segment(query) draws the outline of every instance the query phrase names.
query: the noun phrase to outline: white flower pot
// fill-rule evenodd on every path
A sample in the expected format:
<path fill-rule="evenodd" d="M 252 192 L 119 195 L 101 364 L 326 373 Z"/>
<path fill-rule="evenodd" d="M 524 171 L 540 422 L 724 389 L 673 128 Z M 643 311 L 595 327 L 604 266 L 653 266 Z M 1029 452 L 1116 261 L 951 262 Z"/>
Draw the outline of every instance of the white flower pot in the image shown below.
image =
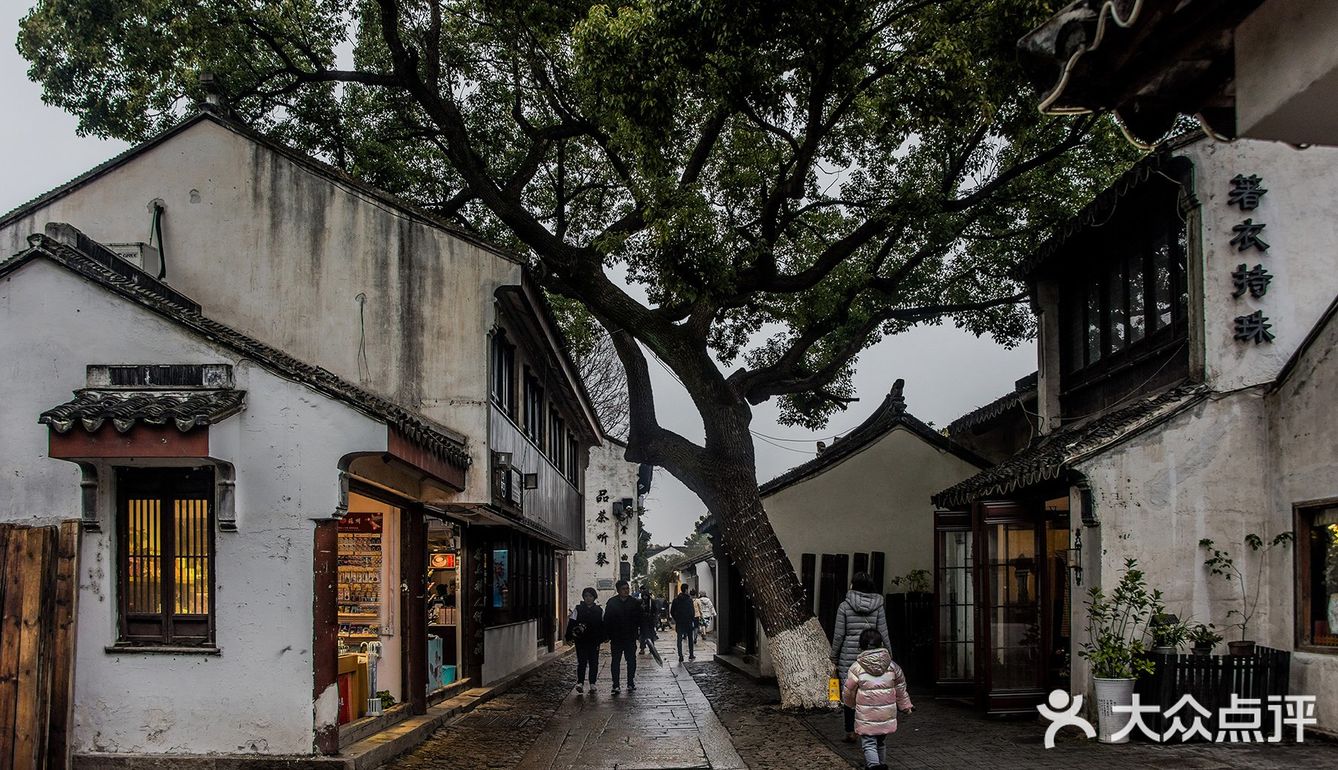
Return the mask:
<path fill-rule="evenodd" d="M 1131 705 L 1135 683 L 1135 679 L 1114 679 L 1094 678 L 1096 703 L 1098 718 L 1098 740 L 1103 743 L 1128 743 L 1128 735 L 1124 736 L 1115 741 L 1112 736 L 1124 728 L 1133 716 L 1128 712 L 1116 713 L 1112 708 L 1117 705 L 1127 707 Z"/>

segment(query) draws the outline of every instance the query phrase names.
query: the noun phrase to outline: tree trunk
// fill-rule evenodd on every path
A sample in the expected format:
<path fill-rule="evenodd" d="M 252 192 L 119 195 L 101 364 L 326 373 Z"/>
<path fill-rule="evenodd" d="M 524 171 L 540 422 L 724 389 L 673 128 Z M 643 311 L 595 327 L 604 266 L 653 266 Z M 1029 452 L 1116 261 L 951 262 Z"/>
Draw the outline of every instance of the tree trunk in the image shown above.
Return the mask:
<path fill-rule="evenodd" d="M 776 670 L 782 705 L 786 709 L 812 709 L 833 707 L 827 698 L 827 685 L 830 674 L 830 642 L 811 611 L 802 586 L 766 515 L 760 499 L 753 464 L 731 459 L 718 463 L 707 475 L 711 493 L 705 502 L 719 521 L 723 549 L 742 572 L 746 594 L 752 602 L 767 638 L 768 647 Z"/>

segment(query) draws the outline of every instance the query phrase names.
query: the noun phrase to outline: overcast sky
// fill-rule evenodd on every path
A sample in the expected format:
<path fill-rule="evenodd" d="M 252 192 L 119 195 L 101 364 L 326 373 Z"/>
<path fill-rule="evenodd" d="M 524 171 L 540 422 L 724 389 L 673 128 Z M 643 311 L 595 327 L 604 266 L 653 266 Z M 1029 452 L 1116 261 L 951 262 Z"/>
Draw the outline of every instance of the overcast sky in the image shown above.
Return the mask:
<path fill-rule="evenodd" d="M 815 433 L 776 425 L 777 410 L 770 402 L 754 409 L 759 481 L 767 480 L 815 456 L 815 441 L 841 434 L 860 424 L 881 401 L 896 378 L 903 378 L 909 412 L 939 427 L 1012 389 L 1014 381 L 1036 369 L 1034 344 L 1027 344 L 1011 350 L 948 326 L 925 326 L 879 343 L 862 357 L 855 380 L 859 399 L 844 413 L 835 416 L 826 430 Z M 7 119 L 0 123 L 0 212 L 8 210 L 64 182 L 126 148 L 124 143 L 77 137 L 74 118 L 41 102 L 39 87 L 26 79 L 27 64 L 14 49 L 17 23 L 25 3 L 5 0 L 0 16 L 0 103 L 6 106 Z M 666 473 L 658 473 L 648 501 L 646 524 L 658 544 L 681 543 L 705 509 L 693 494 Z M 700 441 L 702 426 L 682 388 L 660 366 L 651 363 L 662 424 Z"/>

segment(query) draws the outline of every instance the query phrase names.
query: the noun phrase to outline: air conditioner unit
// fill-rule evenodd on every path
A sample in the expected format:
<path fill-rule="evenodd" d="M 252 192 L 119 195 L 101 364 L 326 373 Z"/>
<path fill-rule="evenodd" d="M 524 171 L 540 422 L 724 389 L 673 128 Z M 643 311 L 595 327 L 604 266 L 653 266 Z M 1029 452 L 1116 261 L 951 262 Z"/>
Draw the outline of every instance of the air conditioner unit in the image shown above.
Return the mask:
<path fill-rule="evenodd" d="M 125 242 L 105 244 L 108 249 L 125 261 L 137 267 L 152 276 L 157 276 L 161 268 L 162 263 L 160 250 L 156 247 L 144 242 Z"/>

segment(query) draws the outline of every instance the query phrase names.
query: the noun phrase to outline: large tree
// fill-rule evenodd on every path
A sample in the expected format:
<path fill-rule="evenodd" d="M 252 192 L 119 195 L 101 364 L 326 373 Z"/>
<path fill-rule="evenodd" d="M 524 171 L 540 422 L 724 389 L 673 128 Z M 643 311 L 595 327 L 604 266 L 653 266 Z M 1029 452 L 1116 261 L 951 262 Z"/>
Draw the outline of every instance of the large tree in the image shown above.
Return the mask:
<path fill-rule="evenodd" d="M 630 409 L 628 460 L 662 466 L 697 494 L 721 524 L 722 545 L 739 566 L 767 635 L 786 706 L 825 705 L 827 642 L 759 502 L 751 433 L 752 406 L 777 398 L 789 422 L 816 427 L 852 399 L 851 373 L 858 354 L 882 336 L 943 319 L 1010 344 L 1031 333 L 1023 290 L 1009 269 L 1056 223 L 1118 173 L 1129 151 L 1099 118 L 1042 119 L 1014 59 L 1014 41 L 1057 4 L 1051 0 L 631 0 L 614 5 L 566 0 L 225 0 L 44 0 L 22 21 L 19 44 L 48 100 L 78 115 L 82 131 L 137 140 L 171 123 L 204 95 L 196 75 L 209 70 L 224 83 L 235 116 L 525 253 L 548 291 L 583 303 L 606 330 L 627 375 Z M 646 354 L 653 354 L 681 381 L 705 426 L 698 443 L 660 425 Z"/>

